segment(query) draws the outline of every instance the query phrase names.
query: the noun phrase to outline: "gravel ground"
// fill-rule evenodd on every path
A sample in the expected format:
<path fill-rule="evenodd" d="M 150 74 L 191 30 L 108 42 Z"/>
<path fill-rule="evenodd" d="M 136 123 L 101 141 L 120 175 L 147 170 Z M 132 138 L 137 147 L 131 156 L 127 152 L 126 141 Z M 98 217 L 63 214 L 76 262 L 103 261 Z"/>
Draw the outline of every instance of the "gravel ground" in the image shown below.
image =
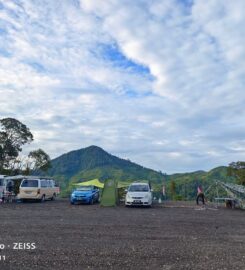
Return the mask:
<path fill-rule="evenodd" d="M 233 210 L 222 208 L 216 209 L 212 206 L 202 208 L 189 203 L 167 203 L 162 206 L 156 205 L 152 208 L 126 208 L 122 206 L 110 208 L 103 208 L 98 205 L 80 205 L 72 206 L 66 199 L 42 203 L 0 204 L 0 248 L 6 247 L 0 250 L 0 269 L 26 270 L 31 269 L 113 269 L 164 269 L 168 270 L 177 269 L 214 269 L 245 270 L 245 211 L 239 210 Z M 34 243 L 36 249 L 28 249 L 28 243 Z"/>

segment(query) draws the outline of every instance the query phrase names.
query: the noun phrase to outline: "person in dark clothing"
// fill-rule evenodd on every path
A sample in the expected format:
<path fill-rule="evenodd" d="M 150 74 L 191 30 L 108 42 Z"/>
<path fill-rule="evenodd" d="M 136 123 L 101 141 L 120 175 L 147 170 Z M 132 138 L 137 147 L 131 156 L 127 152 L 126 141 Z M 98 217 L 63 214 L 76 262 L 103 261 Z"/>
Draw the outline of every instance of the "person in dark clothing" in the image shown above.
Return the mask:
<path fill-rule="evenodd" d="M 12 193 L 13 191 L 13 185 L 12 181 L 9 181 L 7 184 L 6 188 L 8 192 Z"/>
<path fill-rule="evenodd" d="M 197 191 L 196 204 L 199 205 L 199 200 L 201 200 L 204 206 L 205 202 L 205 199 L 203 191 L 201 187 L 199 185 Z"/>

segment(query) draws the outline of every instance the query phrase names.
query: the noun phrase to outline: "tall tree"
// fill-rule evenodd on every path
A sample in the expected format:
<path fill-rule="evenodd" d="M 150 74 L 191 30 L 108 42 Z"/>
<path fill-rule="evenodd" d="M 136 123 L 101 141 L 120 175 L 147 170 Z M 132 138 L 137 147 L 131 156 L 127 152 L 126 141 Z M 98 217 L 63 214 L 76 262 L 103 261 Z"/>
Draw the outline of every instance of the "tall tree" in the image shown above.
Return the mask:
<path fill-rule="evenodd" d="M 228 175 L 231 176 L 235 176 L 237 180 L 238 184 L 245 185 L 245 162 L 243 161 L 236 161 L 238 162 L 233 162 L 229 164 L 228 169 Z"/>
<path fill-rule="evenodd" d="M 19 121 L 13 118 L 3 118 L 5 119 L 0 119 L 0 170 L 7 169 L 9 168 L 10 164 L 11 163 L 17 158 L 19 154 L 22 150 L 22 146 L 33 141 L 33 136 L 28 127 Z"/>
<path fill-rule="evenodd" d="M 39 149 L 37 150 L 31 151 L 28 156 L 29 160 L 29 164 L 28 168 L 33 172 L 35 172 L 40 171 L 38 170 L 47 171 L 51 166 L 51 161 L 49 155 L 42 150 L 43 149 Z"/>
<path fill-rule="evenodd" d="M 19 121 L 13 118 L 5 118 L 0 120 L 0 172 L 8 174 L 28 174 L 40 171 L 47 171 L 51 166 L 50 156 L 41 149 L 35 150 L 30 152 L 28 156 L 20 155 L 23 145 L 33 142 L 33 136 L 28 127 Z"/>

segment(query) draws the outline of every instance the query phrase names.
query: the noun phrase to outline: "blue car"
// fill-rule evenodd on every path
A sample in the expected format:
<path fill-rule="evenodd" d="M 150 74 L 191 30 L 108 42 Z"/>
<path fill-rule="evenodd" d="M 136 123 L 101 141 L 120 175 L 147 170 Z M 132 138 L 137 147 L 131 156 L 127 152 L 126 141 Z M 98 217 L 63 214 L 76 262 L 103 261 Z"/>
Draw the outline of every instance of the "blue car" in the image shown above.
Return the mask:
<path fill-rule="evenodd" d="M 77 188 L 73 191 L 70 198 L 70 203 L 73 204 L 79 203 L 92 204 L 99 201 L 99 190 L 97 187 L 93 186 L 82 186 Z"/>

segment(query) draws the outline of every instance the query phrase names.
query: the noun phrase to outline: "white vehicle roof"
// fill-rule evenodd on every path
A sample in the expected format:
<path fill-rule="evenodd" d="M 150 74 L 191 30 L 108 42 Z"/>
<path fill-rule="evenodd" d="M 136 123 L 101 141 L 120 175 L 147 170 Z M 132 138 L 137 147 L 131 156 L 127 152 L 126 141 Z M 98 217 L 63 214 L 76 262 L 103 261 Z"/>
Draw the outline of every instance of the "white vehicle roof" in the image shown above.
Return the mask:
<path fill-rule="evenodd" d="M 142 182 L 135 182 L 130 185 L 150 185 L 148 183 Z"/>

